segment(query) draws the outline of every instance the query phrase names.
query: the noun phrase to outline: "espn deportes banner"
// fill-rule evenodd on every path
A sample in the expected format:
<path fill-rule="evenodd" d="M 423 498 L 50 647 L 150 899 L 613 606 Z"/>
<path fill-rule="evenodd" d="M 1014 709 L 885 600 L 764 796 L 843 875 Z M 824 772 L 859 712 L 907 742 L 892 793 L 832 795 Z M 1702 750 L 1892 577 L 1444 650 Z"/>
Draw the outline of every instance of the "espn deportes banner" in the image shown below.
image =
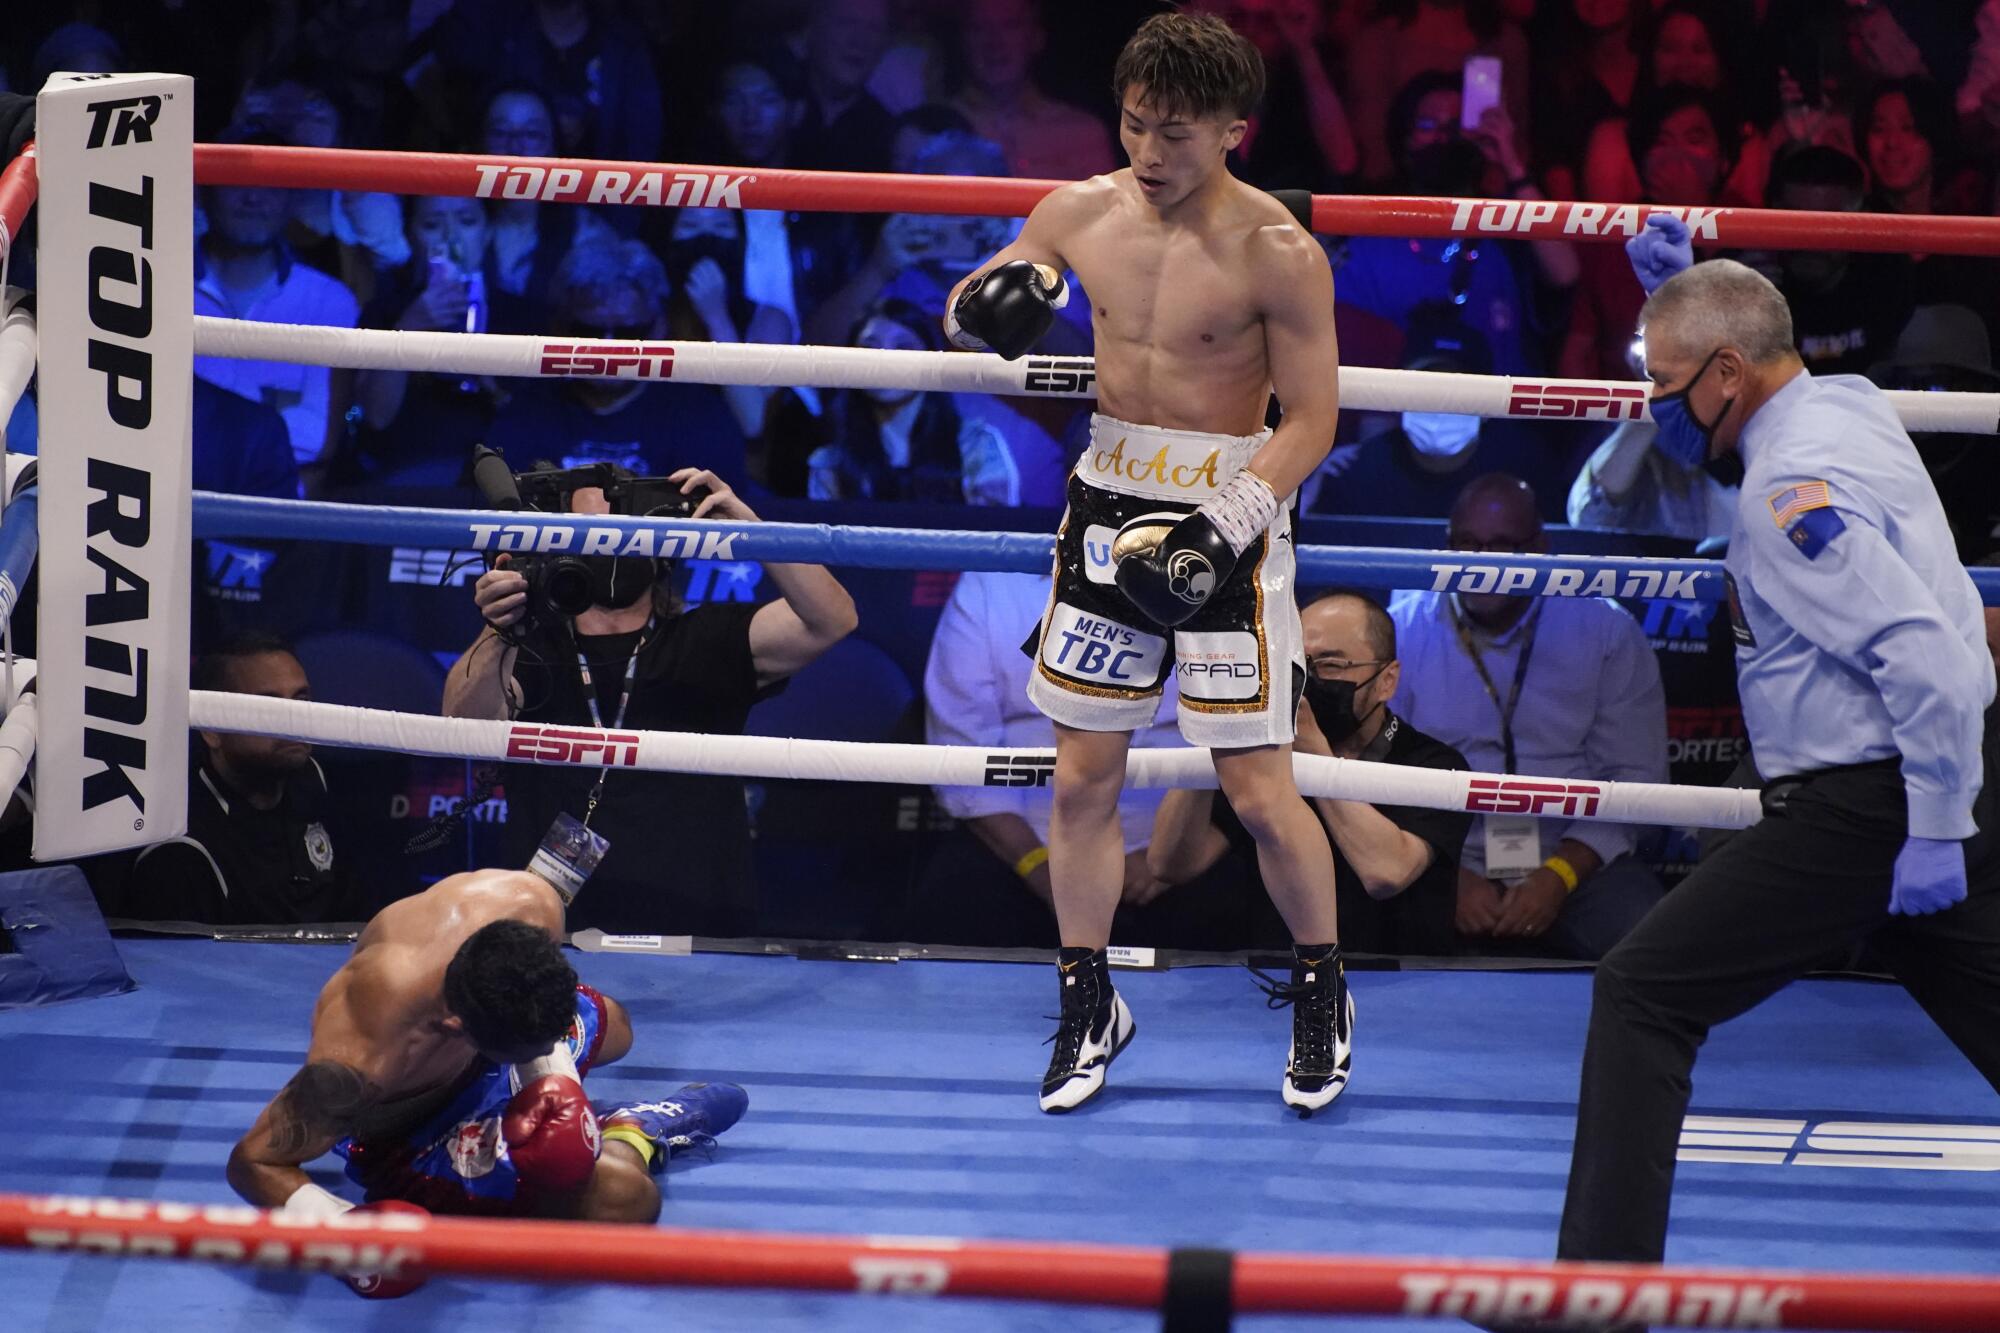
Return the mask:
<path fill-rule="evenodd" d="M 193 80 L 187 76 L 57 74 L 37 96 L 37 133 L 40 181 L 38 258 L 40 457 L 39 745 L 35 761 L 37 810 L 33 854 L 37 860 L 66 858 L 155 842 L 185 830 L 191 515 L 192 217 Z"/>

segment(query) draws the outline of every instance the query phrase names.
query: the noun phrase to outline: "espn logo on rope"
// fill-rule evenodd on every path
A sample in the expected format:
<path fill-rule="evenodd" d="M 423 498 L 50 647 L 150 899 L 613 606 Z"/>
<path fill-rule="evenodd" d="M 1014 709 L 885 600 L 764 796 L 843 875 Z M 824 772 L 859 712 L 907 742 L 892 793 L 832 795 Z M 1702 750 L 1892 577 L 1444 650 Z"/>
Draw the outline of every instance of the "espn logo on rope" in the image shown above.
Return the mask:
<path fill-rule="evenodd" d="M 666 379 L 672 376 L 674 348 L 669 344 L 615 343 L 544 343 L 541 348 L 540 374 L 549 377 L 579 377 L 633 379 Z"/>
<path fill-rule="evenodd" d="M 510 728 L 505 759 L 538 763 L 630 767 L 638 766 L 640 736 L 635 733 L 567 729 L 526 724 L 517 724 Z"/>
<path fill-rule="evenodd" d="M 1027 363 L 1024 386 L 1027 391 L 1054 395 L 1085 396 L 1094 393 L 1095 373 L 1094 359 L 1088 358 L 1030 358 Z"/>
<path fill-rule="evenodd" d="M 670 207 L 712 207 L 743 208 L 742 186 L 755 182 L 757 176 L 720 173 L 647 171 L 638 173 L 601 168 L 588 171 L 578 168 L 476 163 L 478 178 L 475 197 Z"/>
<path fill-rule="evenodd" d="M 1591 817 L 1597 814 L 1605 790 L 1599 783 L 1517 778 L 1473 778 L 1464 808 L 1470 812 L 1511 815 Z"/>
<path fill-rule="evenodd" d="M 161 113 L 163 99 L 159 96 L 143 96 L 90 103 L 85 110 L 93 117 L 85 146 L 86 150 L 95 150 L 106 146 L 109 131 L 109 146 L 116 148 L 132 142 L 148 143 L 152 141 L 152 127 Z"/>
<path fill-rule="evenodd" d="M 1048 754 L 990 754 L 986 756 L 983 785 L 989 787 L 1032 788 L 1044 788 L 1051 785 L 1055 769 L 1055 756 Z"/>
<path fill-rule="evenodd" d="M 1646 416 L 1648 393 L 1643 387 L 1627 387 L 1568 382 L 1517 382 L 1512 385 L 1507 414 L 1514 417 L 1587 420 L 1593 417 L 1609 421 L 1640 421 Z"/>

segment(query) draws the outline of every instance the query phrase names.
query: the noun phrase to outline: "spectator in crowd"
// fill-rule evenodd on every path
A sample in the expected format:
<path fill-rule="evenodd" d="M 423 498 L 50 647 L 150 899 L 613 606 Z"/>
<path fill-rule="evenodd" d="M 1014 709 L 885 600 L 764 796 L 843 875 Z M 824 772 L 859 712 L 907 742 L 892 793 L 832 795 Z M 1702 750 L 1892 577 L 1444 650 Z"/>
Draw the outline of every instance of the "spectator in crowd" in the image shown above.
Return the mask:
<path fill-rule="evenodd" d="M 999 404 L 980 401 L 983 396 L 904 389 L 841 390 L 825 397 L 826 410 L 817 423 L 819 441 L 806 459 L 807 493 L 813 499 L 909 500 L 1013 507 L 1060 505 L 1066 471 L 1060 449 L 1039 428 Z M 938 317 L 903 300 L 886 297 L 858 323 L 853 345 L 879 350 L 943 351 Z M 770 453 L 796 449 L 797 436 L 814 428 L 794 417 L 775 423 Z"/>
<path fill-rule="evenodd" d="M 805 328 L 807 315 L 860 264 L 860 228 L 854 215 L 830 212 L 790 213 L 763 208 L 742 210 L 745 234 L 744 293 L 754 302 L 783 312 L 795 330 Z M 759 169 L 797 166 L 792 147 L 807 104 L 804 80 L 796 60 L 781 47 L 763 47 L 732 57 L 719 71 L 709 112 L 718 137 L 716 161 Z"/>
<path fill-rule="evenodd" d="M 428 104 L 414 90 L 410 0 L 334 0 L 303 7 L 297 18 L 300 44 L 318 79 L 323 80 L 341 112 L 354 142 L 372 148 L 442 149 L 450 142 L 442 124 L 443 106 Z"/>
<path fill-rule="evenodd" d="M 610 230 L 593 208 L 573 203 L 547 205 L 528 198 L 487 200 L 490 249 L 486 267 L 496 300 L 503 294 L 526 299 L 536 316 L 534 331 L 544 331 L 550 279 L 561 260 L 580 238 L 601 236 Z M 548 157 L 556 154 L 555 121 L 547 95 L 529 84 L 502 85 L 487 98 L 477 141 L 479 152 L 498 157 Z"/>
<path fill-rule="evenodd" d="M 133 919 L 228 925 L 278 925 L 360 921 L 368 909 L 360 885 L 339 857 L 327 825 L 331 807 L 325 778 L 306 743 L 260 736 L 198 731 L 189 786 L 187 834 L 151 845 L 139 853 L 123 887 L 123 901 L 113 910 Z M 287 644 L 265 633 L 242 633 L 198 658 L 191 679 L 192 688 L 293 701 L 312 697 L 306 672 Z"/>
<path fill-rule="evenodd" d="M 1681 85 L 1645 95 L 1621 123 L 1630 138 L 1630 157 L 1644 164 L 1633 192 L 1609 197 L 1677 207 L 1704 207 L 1720 202 L 1718 192 L 1740 147 L 1729 116 L 1712 94 Z M 1579 246 L 1580 280 L 1558 362 L 1563 374 L 1581 378 L 1626 378 L 1630 375 L 1629 352 L 1644 294 L 1634 280 L 1621 248 L 1615 245 Z"/>
<path fill-rule="evenodd" d="M 1412 81 L 1424 74 L 1448 76 L 1453 87 L 1460 86 L 1464 59 L 1471 54 L 1494 54 L 1503 60 L 1503 99 L 1513 126 L 1524 131 L 1529 127 L 1528 96 L 1531 82 L 1528 44 L 1519 26 L 1505 16 L 1497 0 L 1382 0 L 1373 19 L 1362 28 L 1348 47 L 1346 77 L 1347 103 L 1360 147 L 1363 179 L 1378 182 L 1402 173 L 1391 108 Z"/>
<path fill-rule="evenodd" d="M 1918 305 L 1900 332 L 1892 355 L 1868 371 L 1868 377 L 1883 389 L 2000 393 L 2000 376 L 1994 369 L 1988 326 L 1972 308 L 1957 304 Z M 1985 559 L 2000 540 L 2000 454 L 1991 435 L 1929 432 L 1912 434 L 1950 522 L 1961 558 L 1969 564 Z"/>
<path fill-rule="evenodd" d="M 1813 374 L 1862 373 L 1886 354 L 1912 310 L 1911 261 L 1904 255 L 1792 250 L 1777 256 L 1745 256 L 1781 289 L 1790 307 L 1801 357 Z M 1830 147 L 1810 146 L 1790 150 L 1773 165 L 1770 203 L 1778 209 L 1842 212 L 1860 212 L 1865 199 L 1866 171 L 1853 157 Z"/>
<path fill-rule="evenodd" d="M 868 83 L 888 47 L 891 34 L 889 0 L 820 0 L 811 10 L 804 35 L 807 99 L 793 142 L 795 165 L 813 170 L 882 171 L 888 167 L 888 146 L 894 130 L 893 116 L 868 89 Z"/>
<path fill-rule="evenodd" d="M 1056 934 L 1046 846 L 1051 794 L 1047 787 L 938 787 L 937 799 L 963 830 L 940 846 L 908 906 L 903 937 L 919 941 L 1002 947 L 1054 947 Z M 1053 747 L 1052 723 L 1028 702 L 1026 687 L 1033 663 L 1019 647 L 1046 607 L 1052 582 L 1048 574 L 962 573 L 939 619 L 931 645 L 924 683 L 926 742 L 1010 749 Z M 1161 792 L 1128 789 L 1119 797 L 1118 814 L 1126 844 L 1124 903 L 1129 909 L 1143 908 L 1165 886 L 1148 870 L 1146 853 Z M 1177 693 L 1169 686 L 1153 723 L 1133 738 L 1139 748 L 1182 745 L 1174 719 Z M 1225 947 L 1215 941 L 1197 947 Z"/>
<path fill-rule="evenodd" d="M 1434 519 L 1447 512 L 1468 479 L 1502 470 L 1545 485 L 1552 495 L 1571 474 L 1571 460 L 1579 438 L 1574 432 L 1553 432 L 1538 423 L 1429 411 L 1408 411 L 1398 414 L 1366 414 L 1370 424 L 1383 423 L 1371 434 L 1365 425 L 1360 443 L 1335 447 L 1322 471 L 1328 476 L 1309 507 L 1319 512 L 1349 515 Z M 1491 374 L 1493 361 L 1484 336 L 1464 326 L 1457 306 L 1434 302 L 1411 311 L 1401 364 L 1404 369 L 1463 374 Z"/>
<path fill-rule="evenodd" d="M 1238 177 L 1267 189 L 1304 189 L 1318 193 L 1339 190 L 1353 181 L 1360 168 L 1360 152 L 1355 130 L 1333 74 L 1338 64 L 1338 48 L 1328 40 L 1322 7 L 1311 0 L 1232 0 L 1220 6 L 1224 18 L 1258 48 L 1268 70 L 1265 102 L 1236 151 Z"/>
<path fill-rule="evenodd" d="M 892 116 L 900 116 L 913 109 L 946 96 L 946 86 L 957 54 L 950 36 L 962 18 L 956 0 L 890 0 L 890 39 L 868 82 L 868 89 Z"/>
<path fill-rule="evenodd" d="M 285 191 L 267 186 L 210 186 L 201 191 L 210 226 L 196 248 L 194 314 L 291 324 L 355 327 L 359 310 L 355 297 L 340 281 L 295 259 L 281 238 L 286 219 Z M 304 473 L 320 464 L 344 412 L 349 378 L 343 371 L 337 391 L 334 372 L 323 366 L 196 357 L 194 373 L 219 386 L 278 409 L 285 420 L 297 466 Z M 244 142 L 270 142 L 262 136 L 246 136 Z"/>
<path fill-rule="evenodd" d="M 1461 752 L 1474 769 L 1549 777 L 1664 782 L 1667 777 L 1665 701 L 1659 669 L 1643 630 L 1616 602 L 1597 598 L 1410 591 L 1392 602 L 1402 671 L 1395 703 L 1407 721 Z M 1599 958 L 1631 929 L 1664 892 L 1655 872 L 1632 856 L 1637 830 L 1603 821 L 1494 815 L 1480 816 L 1466 840 L 1458 874 L 1456 927 L 1474 952 L 1518 950 L 1585 959 Z M 1547 547 L 1535 495 L 1516 478 L 1494 473 L 1470 482 L 1449 515 L 1449 541 L 1453 550 L 1483 553 L 1546 553 Z"/>
<path fill-rule="evenodd" d="M 1866 205 L 1871 211 L 1898 214 L 1978 214 L 1987 195 L 1987 181 L 1960 155 L 1958 139 L 1946 99 L 1928 79 L 1889 80 L 1872 88 L 1856 109 L 1854 139 L 1867 167 L 1872 188 Z M 1916 304 L 1960 303 L 1985 312 L 1990 335 L 2000 294 L 2000 280 L 1993 261 L 1963 255 L 1911 255 L 1911 296 Z"/>
<path fill-rule="evenodd" d="M 517 385 L 496 413 L 487 442 L 518 469 L 547 458 L 568 467 L 595 462 L 616 463 L 642 475 L 663 475 L 690 467 L 714 471 L 733 484 L 744 476 L 744 436 L 721 390 L 715 386 L 668 382 L 652 376 L 632 379 L 546 381 Z M 667 334 L 668 279 L 659 259 L 638 241 L 605 237 L 582 242 L 567 255 L 551 280 L 554 334 L 581 339 L 658 340 Z"/>
<path fill-rule="evenodd" d="M 1349 953 L 1443 956 L 1459 951 L 1454 923 L 1460 850 L 1472 817 L 1459 812 L 1310 797 L 1333 851 L 1341 946 Z M 1379 603 L 1357 593 L 1335 592 L 1311 602 L 1300 614 L 1310 674 L 1299 710 L 1294 752 L 1421 768 L 1464 770 L 1467 762 L 1456 750 L 1418 731 L 1388 709 L 1399 682 L 1395 625 Z M 1256 869 L 1255 845 L 1222 792 L 1176 788 L 1160 803 L 1147 860 L 1155 876 L 1176 887 L 1231 857 L 1256 898 L 1266 898 Z M 1253 932 L 1260 947 L 1289 938 L 1280 923 Z M 1276 917 L 1266 899 L 1258 915 Z"/>
<path fill-rule="evenodd" d="M 978 139 L 972 120 L 962 111 L 951 105 L 933 103 L 918 106 L 898 116 L 891 148 L 891 171 L 902 174 L 918 173 L 921 160 L 933 149 L 943 145 L 948 136 L 961 135 Z"/>
<path fill-rule="evenodd" d="M 1594 128 L 1618 118 L 1632 103 L 1641 80 L 1640 34 L 1646 10 L 1643 0 L 1558 0 L 1542 6 L 1534 31 L 1534 87 L 1531 101 L 1535 131 L 1534 152 L 1558 198 L 1577 197 L 1577 169 Z"/>
<path fill-rule="evenodd" d="M 747 223 L 741 211 L 716 208 L 685 208 L 674 211 L 666 229 L 666 241 L 660 250 L 672 294 L 668 306 L 668 337 L 678 341 L 796 343 L 798 333 L 783 310 L 754 301 L 748 296 Z M 766 386 L 723 386 L 721 390 L 746 440 L 763 430 L 766 407 L 773 391 Z"/>
<path fill-rule="evenodd" d="M 390 277 L 361 318 L 364 327 L 425 332 L 480 333 L 547 333 L 544 314 L 523 298 L 506 293 L 493 277 L 489 205 L 479 199 L 413 195 L 405 203 L 410 261 Z M 371 368 L 357 373 L 355 391 L 358 413 L 349 456 L 341 460 L 334 479 L 348 483 L 366 474 L 396 484 L 449 486 L 458 483 L 474 445 L 484 442 L 503 389 L 488 377 Z"/>
<path fill-rule="evenodd" d="M 474 600 L 487 624 L 447 676 L 445 715 L 718 734 L 740 734 L 750 708 L 852 631 L 857 621 L 853 600 L 828 571 L 818 565 L 766 565 L 780 598 L 760 606 L 725 601 L 685 609 L 673 596 L 670 563 L 632 557 L 595 556 L 591 607 L 571 618 L 528 607 L 528 582 L 505 556 L 475 584 Z M 582 821 L 610 843 L 602 861 L 567 915 L 571 929 L 595 927 L 614 933 L 745 935 L 757 926 L 746 794 L 741 780 L 676 773 L 519 765 L 507 770 L 506 864 L 523 865 L 560 814 Z M 689 468 L 673 474 L 688 494 L 704 494 L 693 516 L 754 523 L 758 516 L 712 472 Z M 609 512 L 603 490 L 586 486 L 571 493 L 569 509 L 580 514 Z"/>
<path fill-rule="evenodd" d="M 300 477 L 285 422 L 276 409 L 265 403 L 251 400 L 199 378 L 193 379 L 191 412 L 192 486 L 194 490 L 289 499 L 300 497 Z M 9 448 L 17 448 L 10 437 Z"/>
<path fill-rule="evenodd" d="M 1510 243 L 1357 236 L 1348 242 L 1337 285 L 1343 302 L 1404 325 L 1419 304 L 1449 304 L 1459 308 L 1463 324 L 1487 339 L 1497 373 L 1516 374 L 1534 369 L 1543 361 L 1531 332 L 1530 277 L 1518 269 Z M 1502 116 L 1488 122 L 1483 142 L 1468 137 L 1460 127 L 1461 81 L 1457 75 L 1421 74 L 1396 95 L 1389 132 L 1395 146 L 1399 193 L 1466 197 L 1480 194 L 1489 169 L 1488 154 L 1503 155 L 1500 128 L 1510 128 Z M 1537 242 L 1527 247 L 1537 269 L 1554 286 L 1575 282 L 1575 248 L 1564 242 Z M 1533 181 L 1517 177 L 1506 186 L 1518 198 L 1538 197 Z M 1516 165 L 1520 158 L 1508 135 L 1503 156 Z"/>
<path fill-rule="evenodd" d="M 387 193 L 292 189 L 286 192 L 289 214 L 284 238 L 296 256 L 341 280 L 364 306 L 374 297 L 379 275 L 406 262 L 410 253 L 404 231 L 401 205 L 395 196 Z M 239 99 L 231 123 L 240 133 L 267 134 L 292 146 L 320 148 L 345 147 L 340 112 L 328 92 L 304 77 L 284 76 L 250 84 Z"/>
<path fill-rule="evenodd" d="M 657 161 L 663 141 L 662 95 L 651 53 L 634 26 L 615 7 L 584 0 L 492 0 L 480 5 L 457 4 L 438 24 L 434 46 L 452 83 L 479 96 L 500 85 L 525 84 L 545 90 L 552 101 L 557 155 L 636 161 Z"/>
<path fill-rule="evenodd" d="M 825 344 L 843 343 L 864 312 L 880 300 L 892 298 L 908 302 L 942 320 L 951 286 L 1012 239 L 1016 223 L 1002 218 L 896 213 L 886 219 L 869 259 L 816 309 L 808 329 L 808 341 Z M 914 165 L 920 174 L 1005 176 L 1007 166 L 997 144 L 952 130 L 935 135 Z M 1038 347 L 1051 355 L 1088 352 L 1088 300 L 1072 299 Z"/>
<path fill-rule="evenodd" d="M 962 49 L 966 78 L 953 104 L 968 117 L 976 133 L 1002 147 L 1009 175 L 1072 181 L 1114 170 L 1117 161 L 1105 122 L 1077 107 L 1052 99 L 1036 85 L 1033 66 L 1047 40 L 1038 0 L 970 0 L 963 10 Z"/>
<path fill-rule="evenodd" d="M 1954 99 L 1955 109 L 1961 126 L 1970 142 L 1987 151 L 2000 145 L 2000 0 L 1981 0 L 1975 19 L 1975 35 L 1965 77 L 1959 85 Z"/>
<path fill-rule="evenodd" d="M 1643 25 L 1643 59 L 1637 88 L 1621 110 L 1631 113 L 1603 116 L 1590 129 L 1581 162 L 1581 198 L 1621 202 L 1644 198 L 1652 202 L 1758 204 L 1763 198 L 1771 156 L 1764 137 L 1737 107 L 1733 93 L 1742 80 L 1726 57 L 1725 38 L 1715 10 L 1694 0 L 1672 0 Z M 1710 136 L 1715 143 L 1730 145 L 1713 180 L 1706 161 L 1660 160 L 1675 152 L 1701 154 Z M 1711 125 L 1708 137 L 1690 125 L 1670 128 L 1663 136 L 1660 123 L 1699 103 Z M 1699 200 L 1666 198 L 1665 194 L 1702 195 Z M 1650 189 L 1662 190 L 1662 197 L 1644 194 Z"/>
<path fill-rule="evenodd" d="M 77 73 L 110 73 L 130 71 L 131 67 L 122 44 L 106 30 L 84 22 L 68 22 L 53 29 L 35 49 L 27 79 L 20 90 L 33 96 L 45 85 L 49 76 L 58 70 Z"/>

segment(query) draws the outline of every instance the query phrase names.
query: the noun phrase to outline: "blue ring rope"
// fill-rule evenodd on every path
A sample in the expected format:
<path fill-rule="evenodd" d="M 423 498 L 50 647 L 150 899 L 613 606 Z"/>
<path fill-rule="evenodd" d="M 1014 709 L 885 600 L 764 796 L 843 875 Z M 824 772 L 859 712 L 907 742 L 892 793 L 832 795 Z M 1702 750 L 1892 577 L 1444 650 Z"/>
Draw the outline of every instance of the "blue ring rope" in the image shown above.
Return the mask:
<path fill-rule="evenodd" d="M 626 550 L 679 558 L 810 563 L 862 568 L 1047 572 L 1053 560 L 1053 537 L 1038 534 L 528 513 L 497 513 L 261 498 L 197 492 L 194 504 L 194 536 L 332 541 L 381 546 L 416 546 L 470 550 Z M 1652 597 L 1714 602 L 1727 597 L 1719 561 L 1623 557 L 1480 554 L 1363 547 L 1306 547 L 1298 550 L 1299 583 L 1537 595 Z M 2000 568 L 1969 570 L 1987 605 L 2000 605 Z"/>

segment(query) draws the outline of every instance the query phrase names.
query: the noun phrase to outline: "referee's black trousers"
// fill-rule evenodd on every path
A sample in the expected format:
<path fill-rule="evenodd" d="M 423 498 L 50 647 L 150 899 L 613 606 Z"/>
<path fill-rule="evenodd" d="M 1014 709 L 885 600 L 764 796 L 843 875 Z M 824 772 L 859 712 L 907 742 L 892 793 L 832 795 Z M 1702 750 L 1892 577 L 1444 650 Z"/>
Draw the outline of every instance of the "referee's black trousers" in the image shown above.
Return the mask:
<path fill-rule="evenodd" d="M 1809 969 L 1842 961 L 1867 937 L 1901 983 L 1994 1087 L 2000 1090 L 2000 839 L 1996 839 L 1996 708 L 1986 714 L 1985 784 L 1973 812 L 1980 834 L 1967 842 L 1969 898 L 1948 911 L 1925 917 L 1891 916 L 1888 909 L 1893 864 L 1906 839 L 1908 806 L 1896 763 L 1836 770 L 1768 788 L 1765 819 L 1728 842 L 1669 894 L 1598 966 L 1582 1072 L 1576 1137 L 1558 1248 L 1563 1259 L 1639 1262 L 1662 1261 L 1676 1157 L 1696 1053 L 1712 1027 L 1749 1010 Z"/>

